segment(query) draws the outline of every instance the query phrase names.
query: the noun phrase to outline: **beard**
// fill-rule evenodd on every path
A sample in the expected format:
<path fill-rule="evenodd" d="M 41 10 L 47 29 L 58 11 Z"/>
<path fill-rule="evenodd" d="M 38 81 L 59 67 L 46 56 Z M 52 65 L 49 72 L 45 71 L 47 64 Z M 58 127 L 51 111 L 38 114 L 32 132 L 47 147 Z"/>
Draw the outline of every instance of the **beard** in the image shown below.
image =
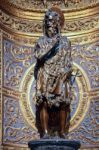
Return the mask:
<path fill-rule="evenodd" d="M 47 29 L 47 33 L 48 37 L 52 37 L 54 36 L 58 33 L 56 29 L 57 28 L 52 27 L 48 27 Z"/>

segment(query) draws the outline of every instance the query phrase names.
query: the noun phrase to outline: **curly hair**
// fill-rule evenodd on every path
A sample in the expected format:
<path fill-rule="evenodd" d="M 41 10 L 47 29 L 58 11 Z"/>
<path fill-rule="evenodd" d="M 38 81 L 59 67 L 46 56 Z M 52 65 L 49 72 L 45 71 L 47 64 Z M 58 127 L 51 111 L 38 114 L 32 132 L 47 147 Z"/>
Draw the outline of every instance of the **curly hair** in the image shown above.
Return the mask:
<path fill-rule="evenodd" d="M 59 14 L 60 18 L 60 26 L 63 27 L 64 26 L 64 22 L 65 20 L 64 15 L 60 8 L 56 7 L 51 7 L 50 10 L 53 11 L 54 11 Z"/>

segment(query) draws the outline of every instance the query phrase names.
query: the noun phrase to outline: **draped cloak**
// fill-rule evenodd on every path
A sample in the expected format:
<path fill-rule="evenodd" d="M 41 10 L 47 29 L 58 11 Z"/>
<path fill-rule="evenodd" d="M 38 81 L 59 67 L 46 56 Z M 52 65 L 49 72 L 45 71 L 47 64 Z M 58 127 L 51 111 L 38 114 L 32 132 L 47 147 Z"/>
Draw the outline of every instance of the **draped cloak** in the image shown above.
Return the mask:
<path fill-rule="evenodd" d="M 34 54 L 36 59 L 36 63 L 34 71 L 34 75 L 36 82 L 36 91 L 35 96 L 37 105 L 39 105 L 43 102 L 45 101 L 48 105 L 49 107 L 54 106 L 59 107 L 61 103 L 63 103 L 67 105 L 70 104 L 71 98 L 71 97 L 70 78 L 72 70 L 72 65 L 71 50 L 71 46 L 70 42 L 67 38 L 66 36 L 58 36 L 53 38 L 49 38 L 45 36 L 41 37 L 40 37 L 35 46 L 34 50 Z"/>

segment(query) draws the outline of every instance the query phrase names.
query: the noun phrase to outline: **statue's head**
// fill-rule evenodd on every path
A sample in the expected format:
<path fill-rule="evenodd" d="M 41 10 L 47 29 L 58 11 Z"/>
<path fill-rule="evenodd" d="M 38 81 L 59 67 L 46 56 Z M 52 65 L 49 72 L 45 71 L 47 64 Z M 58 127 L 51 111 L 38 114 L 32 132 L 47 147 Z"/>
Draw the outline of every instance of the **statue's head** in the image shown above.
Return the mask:
<path fill-rule="evenodd" d="M 62 12 L 59 8 L 55 7 L 50 8 L 47 12 L 46 12 L 44 20 L 44 32 L 46 36 L 51 37 L 55 36 L 55 35 L 60 33 L 62 26 L 63 28 L 64 22 L 64 16 Z"/>

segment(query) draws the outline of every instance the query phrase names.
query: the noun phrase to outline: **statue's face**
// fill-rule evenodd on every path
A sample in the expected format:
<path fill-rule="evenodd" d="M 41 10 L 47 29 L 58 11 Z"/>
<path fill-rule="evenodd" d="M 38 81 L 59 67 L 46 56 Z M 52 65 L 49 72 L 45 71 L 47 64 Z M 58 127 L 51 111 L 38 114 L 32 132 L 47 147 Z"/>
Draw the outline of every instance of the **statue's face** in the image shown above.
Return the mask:
<path fill-rule="evenodd" d="M 56 35 L 59 31 L 58 30 L 58 24 L 59 18 L 57 13 L 49 11 L 49 12 L 46 13 L 45 18 L 45 30 L 46 34 L 48 37 L 52 37 Z"/>

